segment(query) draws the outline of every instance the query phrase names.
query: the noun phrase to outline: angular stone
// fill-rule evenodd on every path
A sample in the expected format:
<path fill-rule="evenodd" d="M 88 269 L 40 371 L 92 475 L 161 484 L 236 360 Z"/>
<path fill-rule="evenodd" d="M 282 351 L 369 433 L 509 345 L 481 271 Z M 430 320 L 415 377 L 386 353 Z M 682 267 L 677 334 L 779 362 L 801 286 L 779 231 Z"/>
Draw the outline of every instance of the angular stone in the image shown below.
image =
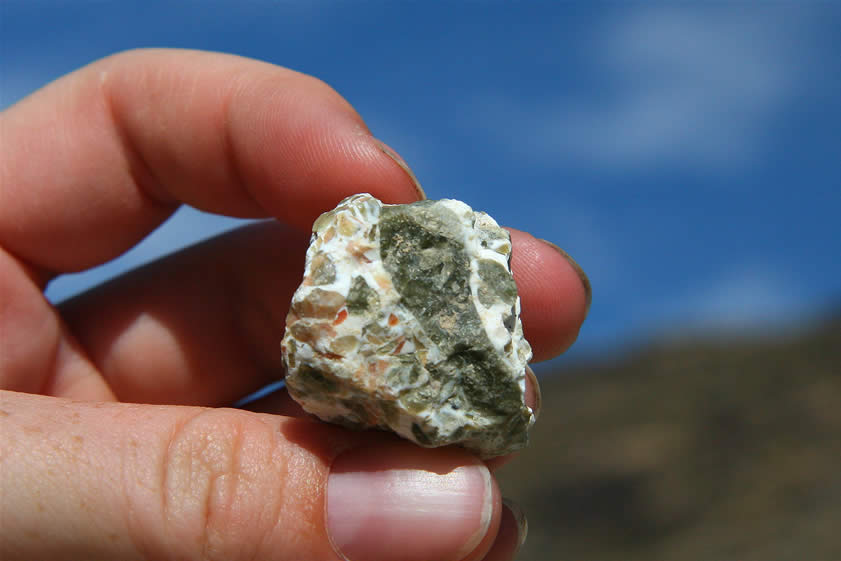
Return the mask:
<path fill-rule="evenodd" d="M 356 428 L 380 428 L 392 431 L 425 447 L 458 444 L 486 458 L 510 453 L 525 446 L 535 417 L 525 402 L 525 367 L 531 357 L 531 348 L 523 336 L 517 287 L 510 271 L 511 237 L 489 216 L 455 200 L 424 201 L 406 205 L 385 205 L 367 193 L 350 197 L 316 220 L 307 256 L 304 280 L 294 295 L 282 347 L 289 393 L 304 409 L 326 421 Z"/>

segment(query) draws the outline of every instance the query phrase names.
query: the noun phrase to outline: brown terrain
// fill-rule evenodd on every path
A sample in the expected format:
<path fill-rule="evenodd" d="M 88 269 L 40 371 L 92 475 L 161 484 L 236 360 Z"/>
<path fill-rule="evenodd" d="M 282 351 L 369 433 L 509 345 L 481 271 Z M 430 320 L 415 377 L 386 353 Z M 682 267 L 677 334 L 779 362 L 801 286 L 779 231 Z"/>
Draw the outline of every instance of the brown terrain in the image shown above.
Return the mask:
<path fill-rule="evenodd" d="M 529 538 L 518 559 L 529 561 L 841 561 L 841 316 L 795 335 L 733 340 L 690 339 L 650 345 L 645 349 L 610 361 L 570 366 L 542 376 L 543 408 L 529 448 L 499 473 L 503 492 L 522 504 L 530 520 Z"/>

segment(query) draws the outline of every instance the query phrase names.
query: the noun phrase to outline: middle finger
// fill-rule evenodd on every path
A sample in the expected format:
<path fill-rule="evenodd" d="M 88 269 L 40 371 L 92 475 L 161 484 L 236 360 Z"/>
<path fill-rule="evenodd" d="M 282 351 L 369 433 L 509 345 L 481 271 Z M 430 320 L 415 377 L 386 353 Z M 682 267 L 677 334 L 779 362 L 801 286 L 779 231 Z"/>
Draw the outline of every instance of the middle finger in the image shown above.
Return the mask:
<path fill-rule="evenodd" d="M 283 375 L 280 342 L 291 297 L 302 279 L 308 235 L 273 222 L 264 222 L 223 235 L 141 268 L 63 304 L 61 310 L 67 325 L 120 401 L 214 406 L 227 405 Z M 586 294 L 574 269 L 555 249 L 522 232 L 512 231 L 514 250 L 512 265 L 522 300 L 524 330 L 538 361 L 552 356 L 573 341 L 585 313 Z"/>

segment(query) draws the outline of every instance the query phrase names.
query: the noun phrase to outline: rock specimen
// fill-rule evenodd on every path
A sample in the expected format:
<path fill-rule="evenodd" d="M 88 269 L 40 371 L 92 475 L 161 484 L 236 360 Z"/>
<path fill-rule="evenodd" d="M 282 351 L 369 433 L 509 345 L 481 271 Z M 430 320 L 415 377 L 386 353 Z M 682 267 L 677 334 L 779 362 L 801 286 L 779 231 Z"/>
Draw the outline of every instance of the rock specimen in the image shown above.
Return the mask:
<path fill-rule="evenodd" d="M 509 267 L 511 251 L 510 236 L 489 216 L 455 200 L 424 201 L 406 205 L 385 205 L 367 193 L 350 197 L 315 221 L 303 281 L 293 298 L 282 345 L 289 393 L 304 409 L 327 421 L 357 428 L 377 427 L 390 430 L 425 447 L 458 444 L 486 458 L 509 453 L 525 446 L 534 417 L 524 400 L 525 368 L 532 350 L 523 336 L 518 292 Z"/>

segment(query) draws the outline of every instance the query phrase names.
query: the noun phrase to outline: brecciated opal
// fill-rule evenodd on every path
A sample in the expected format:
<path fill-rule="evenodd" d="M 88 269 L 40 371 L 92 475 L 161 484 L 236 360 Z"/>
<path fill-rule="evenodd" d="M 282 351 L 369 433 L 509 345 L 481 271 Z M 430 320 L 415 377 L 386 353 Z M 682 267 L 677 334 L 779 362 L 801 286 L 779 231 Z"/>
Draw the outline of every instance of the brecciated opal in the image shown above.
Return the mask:
<path fill-rule="evenodd" d="M 455 200 L 423 201 L 406 205 L 386 205 L 367 193 L 351 196 L 315 221 L 303 281 L 293 297 L 282 345 L 289 393 L 304 409 L 324 420 L 356 428 L 383 428 L 427 447 L 458 444 L 486 458 L 510 453 L 525 446 L 535 417 L 525 402 L 525 368 L 532 350 L 523 336 L 518 293 L 509 265 L 511 249 L 510 235 L 489 216 Z"/>

